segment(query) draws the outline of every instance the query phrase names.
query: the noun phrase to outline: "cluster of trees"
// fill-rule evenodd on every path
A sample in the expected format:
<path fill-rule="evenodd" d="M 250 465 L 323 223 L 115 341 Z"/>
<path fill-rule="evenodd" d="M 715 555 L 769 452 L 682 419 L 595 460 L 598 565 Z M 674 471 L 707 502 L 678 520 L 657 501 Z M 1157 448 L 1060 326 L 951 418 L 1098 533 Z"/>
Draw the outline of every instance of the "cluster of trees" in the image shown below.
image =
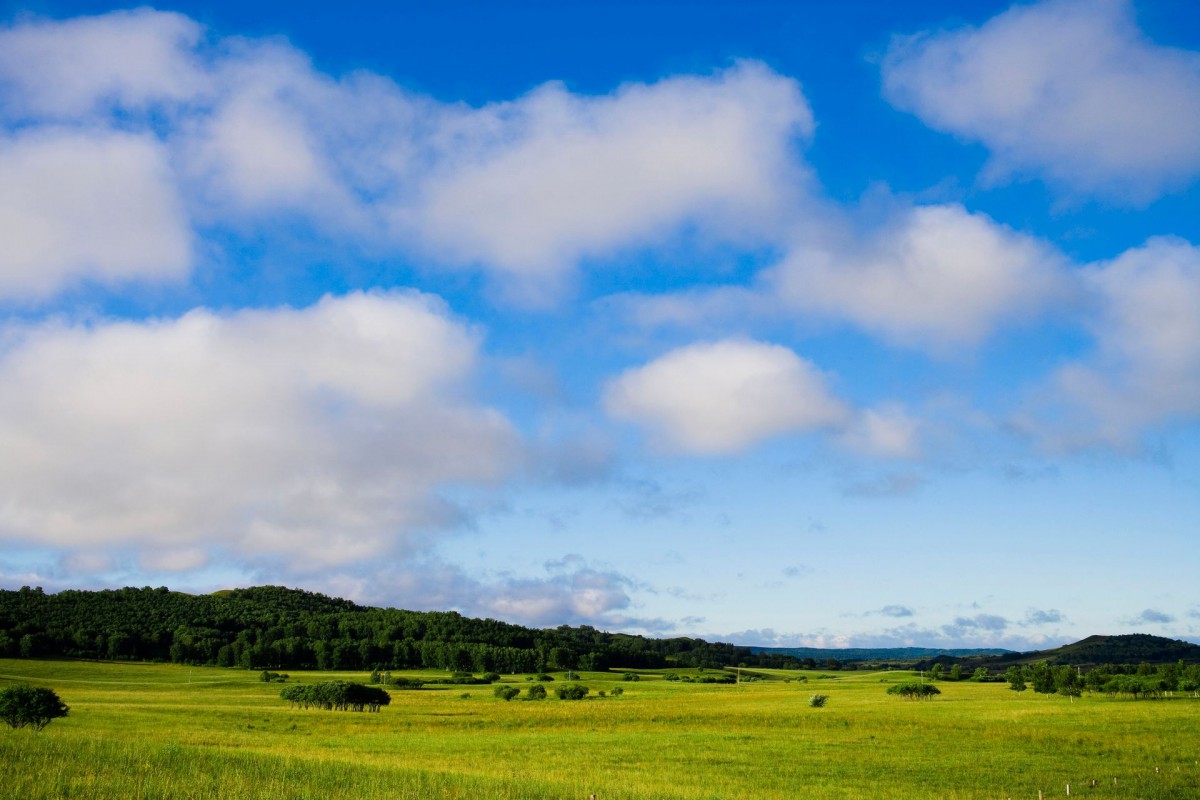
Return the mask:
<path fill-rule="evenodd" d="M 565 670 L 606 670 L 612 667 L 659 669 L 670 665 L 713 668 L 734 665 L 786 668 L 799 665 L 794 658 L 772 654 L 754 655 L 749 648 L 689 638 L 656 639 L 604 632 L 588 626 L 533 629 L 489 619 L 471 619 L 454 612 L 419 612 L 365 607 L 316 593 L 268 586 L 193 596 L 160 588 L 45 593 L 39 588 L 0 591 L 0 657 L 71 657 L 91 659 L 160 661 L 257 669 L 433 669 L 470 672 L 526 673 Z"/>
<path fill-rule="evenodd" d="M 0 719 L 14 729 L 22 728 L 28 726 L 40 731 L 54 719 L 67 716 L 69 709 L 54 691 L 48 688 L 20 684 L 0 690 Z"/>
<path fill-rule="evenodd" d="M 1154 665 L 1144 662 L 1138 665 L 1107 665 L 1084 672 L 1079 667 L 1066 664 L 1057 666 L 1044 662 L 1020 666 L 1015 664 L 1006 670 L 1004 677 L 1014 691 L 1023 691 L 1031 687 L 1037 693 L 1079 696 L 1085 691 L 1115 695 L 1130 695 L 1136 698 L 1160 697 L 1172 691 L 1200 692 L 1200 664 L 1187 664 L 1181 660 L 1174 663 Z"/>
<path fill-rule="evenodd" d="M 316 684 L 297 684 L 286 687 L 280 693 L 280 697 L 288 702 L 294 707 L 360 712 L 364 711 L 377 712 L 381 707 L 389 705 L 391 700 L 390 695 L 382 689 L 345 681 L 332 681 Z"/>
<path fill-rule="evenodd" d="M 887 689 L 887 693 L 901 696 L 905 699 L 928 699 L 941 693 L 940 689 L 930 683 L 909 682 L 892 685 Z"/>

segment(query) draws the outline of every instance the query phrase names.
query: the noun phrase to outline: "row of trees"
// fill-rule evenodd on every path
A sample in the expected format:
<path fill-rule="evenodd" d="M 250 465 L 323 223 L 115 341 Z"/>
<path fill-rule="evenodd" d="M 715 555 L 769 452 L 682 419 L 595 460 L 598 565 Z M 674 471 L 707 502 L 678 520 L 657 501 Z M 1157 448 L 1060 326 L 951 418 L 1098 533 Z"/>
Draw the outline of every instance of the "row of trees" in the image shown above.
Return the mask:
<path fill-rule="evenodd" d="M 1145 662 L 1135 667 L 1108 665 L 1083 672 L 1081 668 L 1069 665 L 1054 666 L 1045 661 L 1030 665 L 1009 667 L 1003 675 L 1012 690 L 1023 691 L 1030 687 L 1037 693 L 1079 696 L 1085 691 L 1115 695 L 1130 695 L 1136 698 L 1160 697 L 1173 691 L 1200 692 L 1200 664 L 1187 664 L 1182 661 L 1154 666 Z"/>
<path fill-rule="evenodd" d="M 489 619 L 470 619 L 454 612 L 422 612 L 364 607 L 315 593 L 268 586 L 195 596 L 148 587 L 95 592 L 71 591 L 48 595 L 39 588 L 0 592 L 0 657 L 70 657 L 110 660 L 142 660 L 258 669 L 423 669 L 511 673 L 569 670 L 606 670 L 611 667 L 660 668 L 670 665 L 717 668 L 738 664 L 766 667 L 795 667 L 798 662 L 786 656 L 753 654 L 749 648 L 688 638 L 656 639 L 603 632 L 589 626 L 533 629 Z"/>
<path fill-rule="evenodd" d="M 389 705 L 391 700 L 390 695 L 382 689 L 344 681 L 333 681 L 316 684 L 297 684 L 286 687 L 280 693 L 281 698 L 288 701 L 294 707 L 328 710 L 377 712 L 381 707 Z"/>

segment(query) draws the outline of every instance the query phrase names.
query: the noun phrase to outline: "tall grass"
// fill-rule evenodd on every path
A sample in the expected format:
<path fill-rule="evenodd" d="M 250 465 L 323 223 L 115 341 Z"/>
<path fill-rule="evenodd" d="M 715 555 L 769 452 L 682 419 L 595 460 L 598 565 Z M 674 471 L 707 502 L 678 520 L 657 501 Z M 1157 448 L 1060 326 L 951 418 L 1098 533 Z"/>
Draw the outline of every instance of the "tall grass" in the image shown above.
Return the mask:
<path fill-rule="evenodd" d="M 1065 788 L 1095 798 L 1194 798 L 1200 796 L 1200 700 L 1127 701 L 1092 696 L 1074 700 L 1013 693 L 1002 684 L 942 683 L 943 696 L 927 702 L 908 702 L 884 694 L 891 680 L 911 679 L 909 673 L 851 673 L 799 682 L 773 680 L 738 686 L 672 683 L 647 673 L 634 685 L 617 673 L 582 675 L 594 698 L 581 701 L 502 701 L 483 688 L 462 699 L 462 687 L 393 692 L 393 704 L 375 715 L 292 709 L 278 698 L 279 686 L 260 683 L 255 672 L 177 666 L 0 660 L 0 684 L 18 680 L 54 687 L 72 711 L 42 732 L 0 730 L 0 798 L 152 798 L 530 798 L 602 798 L 706 800 L 713 798 L 1028 798 L 1065 796 Z M 366 679 L 365 673 L 293 674 L 293 680 Z M 813 692 L 829 695 L 825 708 L 808 707 Z M 593 696 L 620 684 L 626 689 L 622 698 Z M 531 684 L 519 676 L 504 679 L 522 690 Z"/>

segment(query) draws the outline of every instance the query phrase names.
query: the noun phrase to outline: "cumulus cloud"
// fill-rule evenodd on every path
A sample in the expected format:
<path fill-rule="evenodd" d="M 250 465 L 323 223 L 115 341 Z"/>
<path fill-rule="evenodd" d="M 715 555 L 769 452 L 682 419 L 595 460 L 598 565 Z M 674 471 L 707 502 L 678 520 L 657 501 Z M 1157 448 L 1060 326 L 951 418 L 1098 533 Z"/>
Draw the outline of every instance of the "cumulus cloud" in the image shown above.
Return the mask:
<path fill-rule="evenodd" d="M 944 627 L 948 633 L 957 633 L 963 630 L 974 629 L 996 632 L 1004 631 L 1010 625 L 1007 619 L 999 615 L 983 614 L 978 614 L 972 617 L 956 617 L 952 625 Z"/>
<path fill-rule="evenodd" d="M 766 285 L 787 308 L 848 321 L 896 343 L 946 351 L 976 344 L 1003 322 L 1028 318 L 1069 295 L 1070 287 L 1064 272 L 1066 260 L 1046 244 L 957 205 L 903 207 L 892 212 L 885 223 L 865 233 L 848 224 L 834 224 L 795 245 L 784 260 L 766 274 Z"/>
<path fill-rule="evenodd" d="M 523 298 L 540 302 L 557 296 L 581 261 L 638 247 L 662 245 L 686 230 L 702 230 L 715 240 L 761 243 L 780 229 L 782 215 L 806 182 L 807 169 L 795 153 L 795 143 L 813 132 L 812 113 L 797 84 L 756 62 L 744 62 L 710 75 L 668 77 L 654 83 L 630 83 L 604 95 L 579 95 L 551 82 L 513 100 L 473 108 L 407 92 L 385 77 L 363 71 L 335 77 L 316 70 L 306 55 L 280 40 L 214 39 L 188 17 L 144 9 L 63 21 L 27 20 L 0 31 L 0 116 L 35 132 L 52 124 L 131 132 L 161 148 L 132 179 L 151 170 L 156 179 L 169 176 L 192 224 L 255 232 L 301 218 L 326 237 L 386 252 L 419 253 L 428 263 L 487 270 Z M 93 149 L 85 154 L 94 174 L 120 175 L 121 155 Z M 178 233 L 175 201 L 168 226 L 152 215 L 138 232 L 152 237 Z M 89 228 L 103 224 L 99 216 L 83 220 Z"/>
<path fill-rule="evenodd" d="M 1056 609 L 1043 610 L 1041 609 L 1030 609 L 1027 614 L 1025 619 L 1024 624 L 1029 625 L 1040 625 L 1064 622 L 1066 618 L 1062 612 Z"/>
<path fill-rule="evenodd" d="M 0 230 L 4 230 L 4 245 L 0 250 L 0 296 L 43 297 L 81 279 L 109 282 L 137 279 L 177 279 L 186 275 L 192 264 L 192 235 L 163 146 L 154 137 L 113 132 L 49 129 L 28 131 L 9 138 L 0 137 Z"/>
<path fill-rule="evenodd" d="M 1195 419 L 1200 412 L 1200 284 L 1200 248 L 1172 236 L 1150 239 L 1144 246 L 1127 251 L 1113 261 L 1092 265 L 1081 274 L 1092 301 L 1087 324 L 1097 344 L 1094 354 L 1062 366 L 1042 401 L 1046 408 L 1041 419 L 1024 417 L 1016 422 L 1057 447 L 1071 448 L 1099 443 L 1116 447 L 1131 447 L 1145 430 L 1162 424 Z"/>
<path fill-rule="evenodd" d="M 686 453 L 715 454 L 735 453 L 769 437 L 793 432 L 826 428 L 844 423 L 850 412 L 829 390 L 826 379 L 815 367 L 785 347 L 751 340 L 735 339 L 689 345 L 672 351 L 643 366 L 628 370 L 609 383 L 603 400 L 609 415 L 644 426 L 662 447 Z"/>
<path fill-rule="evenodd" d="M 1130 624 L 1167 624 L 1175 621 L 1175 616 L 1159 610 L 1147 608 L 1130 620 Z"/>
<path fill-rule="evenodd" d="M 871 456 L 896 459 L 911 459 L 920 455 L 920 421 L 914 418 L 898 405 L 890 404 L 874 409 L 867 409 L 859 413 L 841 438 L 844 445 L 850 449 Z"/>
<path fill-rule="evenodd" d="M 0 538 L 53 548 L 91 550 L 126 548 L 142 552 L 147 565 L 183 570 L 203 564 L 203 552 L 214 548 L 291 567 L 343 564 L 402 550 L 418 532 L 455 522 L 460 512 L 441 492 L 446 487 L 487 484 L 503 479 L 516 464 L 518 441 L 504 417 L 469 400 L 464 387 L 476 360 L 477 334 L 451 318 L 435 298 L 398 293 L 329 297 L 306 309 L 247 310 L 225 316 L 199 309 L 177 319 L 72 326 L 48 323 L 10 332 L 0 356 L 0 451 Z"/>
<path fill-rule="evenodd" d="M 203 27 L 181 14 L 143 9 L 59 21 L 27 19 L 9 29 L 0 29 L 0 93 L 4 98 L 1 115 L 20 118 L 64 120 L 90 116 L 115 106 L 127 110 L 143 110 L 166 103 L 185 103 L 209 90 L 209 82 L 194 50 L 203 38 Z"/>
<path fill-rule="evenodd" d="M 1143 201 L 1194 179 L 1200 172 L 1200 53 L 1156 45 L 1140 33 L 1129 0 L 1053 0 L 1032 5 L 1018 5 L 978 27 L 923 34 L 894 41 L 883 62 L 884 94 L 897 107 L 914 113 L 931 127 L 984 143 L 993 153 L 988 175 L 996 179 L 1012 173 L 1033 173 L 1072 191 Z"/>
<path fill-rule="evenodd" d="M 683 221 L 703 221 L 707 230 L 737 235 L 770 217 L 802 174 L 790 151 L 793 136 L 812 132 L 812 115 L 796 84 L 755 63 L 744 63 L 710 77 L 674 77 L 650 85 L 630 84 L 605 97 L 579 97 L 557 84 L 547 84 L 518 101 L 482 108 L 471 122 L 455 160 L 437 169 L 412 220 L 423 237 L 441 253 L 451 253 L 460 261 L 488 263 L 512 273 L 544 279 L 585 256 L 604 254 L 620 247 L 654 241 Z"/>

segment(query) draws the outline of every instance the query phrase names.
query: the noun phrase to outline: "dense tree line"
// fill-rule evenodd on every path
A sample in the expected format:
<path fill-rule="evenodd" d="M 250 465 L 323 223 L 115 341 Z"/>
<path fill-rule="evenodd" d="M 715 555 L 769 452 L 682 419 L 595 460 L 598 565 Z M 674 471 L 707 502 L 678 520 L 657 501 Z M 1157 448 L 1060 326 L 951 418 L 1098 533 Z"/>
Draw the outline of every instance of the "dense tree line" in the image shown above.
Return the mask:
<path fill-rule="evenodd" d="M 1036 693 L 1078 696 L 1084 691 L 1107 694 L 1111 696 L 1126 695 L 1136 698 L 1149 698 L 1160 697 L 1176 692 L 1200 693 L 1200 664 L 1188 664 L 1181 660 L 1174 663 L 1153 665 L 1146 662 L 1136 665 L 1104 665 L 1084 672 L 1080 667 L 1069 665 L 1054 665 L 1046 661 L 1024 666 L 1015 665 L 1008 668 L 1004 676 L 1013 690 L 1023 691 L 1031 687 Z"/>
<path fill-rule="evenodd" d="M 589 626 L 534 629 L 490 619 L 472 619 L 453 612 L 420 612 L 366 607 L 319 594 L 266 585 L 205 595 L 192 595 L 147 587 L 99 591 L 64 591 L 53 595 L 27 586 L 18 591 L 0 590 L 0 657 L 66 657 L 108 660 L 142 660 L 255 669 L 431 669 L 472 672 L 528 673 L 562 670 L 604 670 L 612 667 L 661 668 L 669 665 L 714 668 L 736 664 L 784 668 L 797 666 L 795 659 L 775 654 L 754 655 L 748 648 L 690 638 L 657 639 L 604 632 Z"/>

